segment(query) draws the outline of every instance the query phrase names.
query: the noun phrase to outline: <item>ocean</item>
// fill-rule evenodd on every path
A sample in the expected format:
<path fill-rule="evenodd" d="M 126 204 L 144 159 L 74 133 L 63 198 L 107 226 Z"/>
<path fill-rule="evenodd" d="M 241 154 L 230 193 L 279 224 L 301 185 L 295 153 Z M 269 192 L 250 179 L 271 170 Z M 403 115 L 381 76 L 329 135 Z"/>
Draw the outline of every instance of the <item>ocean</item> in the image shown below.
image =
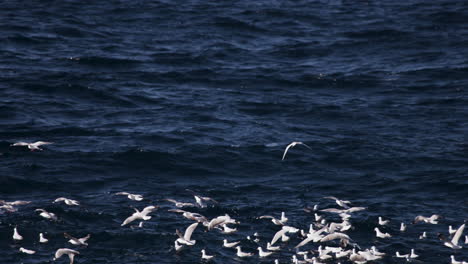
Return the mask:
<path fill-rule="evenodd" d="M 367 208 L 353 214 L 349 221 L 353 227 L 345 233 L 363 250 L 374 246 L 387 255 L 371 263 L 406 263 L 405 259 L 395 257 L 396 250 L 405 255 L 413 248 L 419 256 L 414 263 L 450 263 L 450 254 L 460 261 L 468 261 L 468 250 L 447 248 L 438 238 L 438 232 L 448 237 L 448 225 L 458 229 L 468 218 L 468 2 L 455 0 L 427 1 L 162 1 L 1 1 L 0 17 L 0 199 L 7 201 L 24 200 L 32 203 L 17 206 L 15 211 L 0 209 L 0 263 L 69 263 L 67 255 L 53 262 L 57 248 L 69 248 L 79 251 L 74 263 L 275 263 L 290 263 L 302 236 L 289 233 L 290 241 L 275 243 L 282 249 L 267 258 L 238 258 L 235 249 L 222 247 L 222 240 L 239 241 L 243 251 L 256 253 L 258 245 L 264 248 L 281 227 L 259 216 L 268 215 L 278 218 L 285 211 L 289 226 L 308 231 L 310 223 L 315 223 L 314 212 L 305 212 L 304 208 L 318 206 L 316 213 L 330 222 L 340 222 L 340 216 L 319 210 L 339 207 L 329 196 L 350 201 L 352 205 Z M 182 208 L 210 219 L 227 214 L 238 222 L 229 226 L 238 230 L 231 235 L 199 225 L 191 236 L 197 243 L 178 252 L 174 250 L 177 229 L 183 232 L 193 221 L 168 210 L 177 208 L 165 199 L 194 203 L 194 194 L 213 198 L 206 208 Z M 124 220 L 138 210 L 151 205 L 160 206 L 140 228 L 137 221 L 121 227 Z M 67 242 L 64 232 L 76 237 L 91 235 L 88 246 L 76 246 Z M 434 214 L 442 216 L 439 224 L 411 223 L 417 215 L 430 216 Z M 308 257 L 317 256 L 318 245 L 337 246 L 340 240 L 324 243 L 310 243 L 299 250 L 312 250 Z M 42 141 L 53 142 L 36 151 L 12 143 Z M 80 207 L 52 202 L 59 196 L 79 201 Z M 114 194 L 123 191 L 144 196 L 141 202 Z M 57 221 L 42 218 L 35 208 L 55 213 Z M 377 238 L 374 231 L 376 226 L 393 237 Z M 287 145 L 296 141 L 305 143 L 290 148 L 284 160 L 282 156 Z M 15 242 L 12 238 L 14 226 L 25 239 Z M 209 261 L 201 260 L 201 249 L 216 257 Z M 34 255 L 19 253 L 19 247 L 37 251 Z M 347 260 L 333 258 L 325 263 L 352 263 Z M 390 221 L 386 226 L 378 226 L 378 216 Z M 38 243 L 41 231 L 49 239 L 48 243 Z M 408 225 L 406 232 L 399 231 L 401 221 Z M 418 239 L 425 230 L 428 238 Z M 459 245 L 464 246 L 465 231 Z"/>

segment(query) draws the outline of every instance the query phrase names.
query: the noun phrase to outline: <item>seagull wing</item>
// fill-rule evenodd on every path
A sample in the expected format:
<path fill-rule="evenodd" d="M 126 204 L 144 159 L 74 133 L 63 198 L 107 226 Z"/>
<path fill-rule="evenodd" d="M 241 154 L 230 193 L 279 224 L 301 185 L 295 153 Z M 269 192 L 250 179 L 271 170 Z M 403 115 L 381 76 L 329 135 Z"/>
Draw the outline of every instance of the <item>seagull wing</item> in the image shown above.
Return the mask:
<path fill-rule="evenodd" d="M 297 245 L 294 247 L 297 248 L 301 247 L 305 245 L 311 241 L 313 240 L 313 236 L 309 236 Z"/>
<path fill-rule="evenodd" d="M 167 211 L 172 212 L 179 213 L 183 213 L 188 212 L 180 209 L 170 209 Z"/>
<path fill-rule="evenodd" d="M 136 213 L 133 214 L 133 215 L 124 220 L 124 222 L 120 225 L 123 226 L 124 226 L 132 222 L 137 219 L 138 219 L 138 216 L 140 216 Z"/>
<path fill-rule="evenodd" d="M 283 161 L 288 151 L 293 145 L 293 143 L 292 143 L 288 145 L 285 150 L 283 155 L 282 159 Z"/>
<path fill-rule="evenodd" d="M 275 245 L 273 244 L 280 239 L 287 231 L 284 229 L 282 229 L 276 233 L 273 238 L 271 242 L 271 245 Z"/>
<path fill-rule="evenodd" d="M 300 142 L 299 144 L 303 145 L 308 148 L 312 150 L 313 149 L 304 143 Z"/>
<path fill-rule="evenodd" d="M 334 208 L 327 208 L 329 209 L 325 209 L 319 210 L 322 212 L 337 213 L 343 213 L 345 210 Z"/>
<path fill-rule="evenodd" d="M 88 235 L 82 238 L 78 239 L 81 243 L 83 243 L 87 241 L 91 236 L 89 233 Z"/>
<path fill-rule="evenodd" d="M 128 195 L 131 193 L 125 192 L 118 192 L 113 195 Z"/>
<path fill-rule="evenodd" d="M 146 216 L 148 214 L 156 210 L 157 210 L 158 206 L 148 206 L 144 208 L 141 213 Z"/>
<path fill-rule="evenodd" d="M 320 242 L 324 242 L 333 240 L 338 239 L 345 239 L 350 240 L 350 237 L 347 235 L 343 233 L 336 232 L 328 235 L 324 237 L 320 240 Z"/>
<path fill-rule="evenodd" d="M 188 241 L 189 241 L 192 235 L 192 234 L 198 225 L 198 223 L 193 223 L 195 224 L 190 225 L 186 230 L 184 234 L 184 239 Z"/>
<path fill-rule="evenodd" d="M 42 145 L 53 144 L 53 142 L 38 141 L 36 142 L 35 142 L 30 145 L 35 146 L 37 147 Z"/>
<path fill-rule="evenodd" d="M 276 217 L 265 215 L 263 216 L 258 217 L 258 219 L 273 219 Z"/>
<path fill-rule="evenodd" d="M 226 217 L 222 216 L 221 217 L 217 217 L 213 219 L 209 222 L 208 229 L 209 230 L 210 230 L 217 226 L 218 225 L 222 224 L 222 223 L 226 222 Z"/>
<path fill-rule="evenodd" d="M 174 203 L 174 204 L 178 202 L 177 201 L 173 199 L 163 199 L 163 200 Z"/>
<path fill-rule="evenodd" d="M 11 145 L 12 146 L 28 146 L 29 144 L 30 143 L 22 142 L 18 142 Z"/>
<path fill-rule="evenodd" d="M 327 196 L 322 198 L 327 199 L 332 199 L 336 201 L 337 200 L 339 199 L 333 196 Z"/>
<path fill-rule="evenodd" d="M 346 213 L 351 213 L 360 211 L 365 210 L 366 210 L 366 207 L 352 207 L 350 208 L 345 210 Z"/>
<path fill-rule="evenodd" d="M 465 226 L 465 224 L 464 224 L 460 226 L 457 230 L 451 241 L 453 245 L 458 245 L 458 242 L 464 230 Z"/>

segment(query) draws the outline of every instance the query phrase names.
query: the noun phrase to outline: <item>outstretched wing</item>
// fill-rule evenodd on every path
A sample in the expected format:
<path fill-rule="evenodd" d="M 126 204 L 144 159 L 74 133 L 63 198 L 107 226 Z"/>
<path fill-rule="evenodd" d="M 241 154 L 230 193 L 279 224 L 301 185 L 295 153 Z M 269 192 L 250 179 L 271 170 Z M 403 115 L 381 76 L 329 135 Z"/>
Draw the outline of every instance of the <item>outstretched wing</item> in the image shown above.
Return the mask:
<path fill-rule="evenodd" d="M 284 229 L 282 229 L 276 233 L 271 242 L 271 245 L 275 245 L 273 244 L 280 239 L 287 231 Z"/>
<path fill-rule="evenodd" d="M 197 223 L 195 223 L 189 226 L 186 230 L 184 234 L 184 238 L 185 240 L 189 241 L 192 235 L 192 234 L 198 225 L 198 221 Z"/>
<path fill-rule="evenodd" d="M 283 161 L 288 151 L 293 145 L 293 143 L 292 143 L 288 145 L 285 150 L 283 155 L 282 159 Z"/>
<path fill-rule="evenodd" d="M 458 242 L 464 230 L 465 226 L 465 224 L 462 225 L 458 228 L 451 241 L 453 245 L 458 245 Z"/>

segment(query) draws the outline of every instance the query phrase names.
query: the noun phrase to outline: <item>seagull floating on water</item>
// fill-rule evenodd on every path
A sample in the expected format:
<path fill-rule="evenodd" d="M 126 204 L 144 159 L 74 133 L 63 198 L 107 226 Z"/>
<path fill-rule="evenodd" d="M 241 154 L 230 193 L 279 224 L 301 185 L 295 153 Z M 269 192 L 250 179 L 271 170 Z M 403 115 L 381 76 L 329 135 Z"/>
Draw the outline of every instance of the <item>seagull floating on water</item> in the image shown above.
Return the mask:
<path fill-rule="evenodd" d="M 415 224 L 421 222 L 433 224 L 438 224 L 438 219 L 439 221 L 442 217 L 439 215 L 433 214 L 435 215 L 433 215 L 429 217 L 425 217 L 420 215 L 415 217 L 414 221 L 412 222 L 415 223 Z"/>
<path fill-rule="evenodd" d="M 39 236 L 39 242 L 42 243 L 47 243 L 49 240 L 44 237 L 43 233 L 40 233 Z"/>
<path fill-rule="evenodd" d="M 23 238 L 18 232 L 16 227 L 14 227 L 14 231 L 13 238 L 16 242 L 17 241 L 23 240 Z"/>
<path fill-rule="evenodd" d="M 40 150 L 42 151 L 44 149 L 38 147 L 40 146 L 49 144 L 53 144 L 53 142 L 38 141 L 33 143 L 22 142 L 18 142 L 10 145 L 11 146 L 27 146 L 31 151 Z"/>
<path fill-rule="evenodd" d="M 266 215 L 258 217 L 258 219 L 271 219 L 272 222 L 276 225 L 284 225 L 288 220 L 289 219 L 285 217 L 285 213 L 283 212 L 281 213 L 281 217 L 282 218 L 278 219 L 272 216 Z"/>
<path fill-rule="evenodd" d="M 22 247 L 20 247 L 19 250 L 20 252 L 31 255 L 36 253 L 37 252 L 33 250 L 29 250 Z"/>
<path fill-rule="evenodd" d="M 376 232 L 376 236 L 380 238 L 388 238 L 392 236 L 388 233 L 384 233 L 380 231 L 378 227 L 375 227 L 374 230 Z"/>
<path fill-rule="evenodd" d="M 259 257 L 261 258 L 269 256 L 275 252 L 263 251 L 264 250 L 260 247 L 257 248 L 257 249 L 259 253 Z"/>
<path fill-rule="evenodd" d="M 389 220 L 382 220 L 384 219 L 380 216 L 379 215 L 378 220 L 379 225 L 384 226 L 382 225 L 387 225 L 389 222 Z"/>
<path fill-rule="evenodd" d="M 205 260 L 210 260 L 215 257 L 212 255 L 207 255 L 205 251 L 205 249 L 203 249 L 201 250 L 202 256 L 201 258 Z"/>
<path fill-rule="evenodd" d="M 237 246 L 240 242 L 241 241 L 229 242 L 226 240 L 228 239 L 224 239 L 223 242 L 223 247 L 230 248 Z"/>
<path fill-rule="evenodd" d="M 459 261 L 455 260 L 455 259 L 454 255 L 449 256 L 451 257 L 451 264 L 468 264 L 468 262 L 463 261 Z"/>
<path fill-rule="evenodd" d="M 242 251 L 240 246 L 236 246 L 237 251 L 236 255 L 239 257 L 243 258 L 244 257 L 250 257 L 254 255 L 254 253 L 250 253 L 244 252 Z"/>
<path fill-rule="evenodd" d="M 312 150 L 312 148 L 311 148 L 307 145 L 302 142 L 293 142 L 291 143 L 286 147 L 283 155 L 282 160 L 284 160 L 287 153 L 290 148 L 293 147 L 297 145 L 303 145 L 308 148 Z"/>

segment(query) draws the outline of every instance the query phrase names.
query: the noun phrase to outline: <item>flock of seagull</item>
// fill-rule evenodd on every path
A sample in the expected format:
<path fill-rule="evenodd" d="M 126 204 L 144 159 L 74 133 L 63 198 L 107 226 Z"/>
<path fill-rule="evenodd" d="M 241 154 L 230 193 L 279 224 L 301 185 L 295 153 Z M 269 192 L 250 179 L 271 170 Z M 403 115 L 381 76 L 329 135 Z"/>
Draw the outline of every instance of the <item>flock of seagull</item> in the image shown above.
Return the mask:
<path fill-rule="evenodd" d="M 206 232 L 214 232 L 223 237 L 221 247 L 232 249 L 232 257 L 242 260 L 257 257 L 276 264 L 280 263 L 279 256 L 282 252 L 287 252 L 292 255 L 289 263 L 297 264 L 314 263 L 312 264 L 349 262 L 360 264 L 382 260 L 389 257 L 398 258 L 407 261 L 417 261 L 419 256 L 414 248 L 402 254 L 398 251 L 392 253 L 379 251 L 375 245 L 368 248 L 362 248 L 347 232 L 354 229 L 353 220 L 354 214 L 367 210 L 366 206 L 353 206 L 352 202 L 332 196 L 323 197 L 324 200 L 333 201 L 337 206 L 323 209 L 319 204 L 302 209 L 311 217 L 311 222 L 304 226 L 291 224 L 285 212 L 278 212 L 278 216 L 270 215 L 263 215 L 255 216 L 254 220 L 263 225 L 270 225 L 271 229 L 276 230 L 274 235 L 261 234 L 257 232 L 243 239 L 234 240 L 228 236 L 238 232 L 239 221 L 227 214 L 211 217 L 207 217 L 201 214 L 204 208 L 211 207 L 218 207 L 219 203 L 212 198 L 187 190 L 193 195 L 194 201 L 179 201 L 167 198 L 160 201 L 169 203 L 173 207 L 167 211 L 177 214 L 191 222 L 183 231 L 175 229 L 173 250 L 176 254 L 182 251 L 191 250 L 198 240 L 203 239 L 199 234 L 193 234 L 198 229 L 202 229 Z M 437 225 L 444 217 L 435 214 L 430 216 L 416 215 L 411 223 L 400 223 L 398 231 L 390 226 L 390 220 L 379 216 L 376 220 L 374 229 L 376 240 L 382 242 L 398 233 L 403 234 L 409 226 L 418 224 Z M 468 241 L 468 236 L 464 235 L 464 243 L 462 239 L 466 223 L 462 223 L 456 229 L 449 225 L 448 236 L 437 232 L 437 237 L 443 245 L 453 250 L 450 259 L 450 264 L 468 264 L 466 261 L 456 260 L 455 255 Z M 67 233 L 62 234 L 69 244 L 77 247 L 71 248 L 65 246 L 56 250 L 53 258 L 54 262 L 66 254 L 69 259 L 69 264 L 73 264 L 76 256 L 80 255 L 79 248 L 88 246 L 91 234 L 81 238 L 74 237 Z M 155 205 L 149 205 L 140 210 L 134 207 L 134 212 L 121 222 L 121 228 L 125 228 L 131 223 L 139 221 L 138 227 L 142 227 L 144 222 L 151 220 L 152 216 L 161 206 Z M 19 206 L 31 203 L 30 201 L 14 201 L 8 202 L 0 199 L 0 211 L 12 213 L 17 211 Z M 34 143 L 18 142 L 11 146 L 27 146 L 31 151 L 40 150 L 39 146 L 52 143 L 40 141 Z M 81 202 L 60 196 L 51 203 L 62 203 L 67 206 L 79 207 Z M 113 195 L 122 195 L 135 202 L 145 201 L 143 195 L 126 192 L 118 192 Z M 58 216 L 41 208 L 36 208 L 38 215 L 53 222 L 58 220 Z M 214 251 L 208 252 L 205 248 L 200 251 L 200 259 L 204 262 L 209 262 L 216 258 Z M 14 226 L 12 232 L 12 239 L 19 246 L 23 238 L 18 226 Z M 282 159 L 284 160 L 289 149 L 297 145 L 303 145 L 308 148 L 310 147 L 301 142 L 293 142 L 285 148 Z M 20 247 L 18 251 L 24 254 L 34 255 L 37 251 Z M 40 232 L 39 237 L 39 243 L 49 243 L 48 239 Z M 257 251 L 248 250 L 244 247 L 247 243 L 255 245 Z M 423 232 L 418 239 L 427 239 L 427 232 Z"/>

